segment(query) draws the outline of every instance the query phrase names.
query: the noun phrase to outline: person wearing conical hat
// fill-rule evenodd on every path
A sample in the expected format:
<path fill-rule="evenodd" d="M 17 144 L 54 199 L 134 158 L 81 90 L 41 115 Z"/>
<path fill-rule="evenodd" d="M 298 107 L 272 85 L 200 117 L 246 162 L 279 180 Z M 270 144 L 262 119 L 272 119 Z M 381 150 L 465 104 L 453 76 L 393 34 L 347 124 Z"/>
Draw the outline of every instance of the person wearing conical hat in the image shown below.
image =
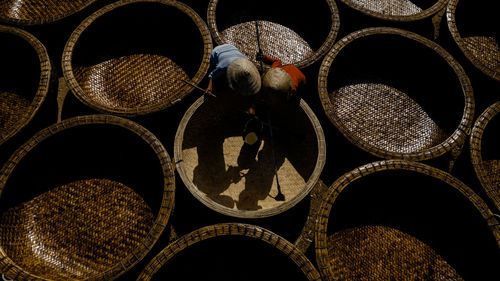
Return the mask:
<path fill-rule="evenodd" d="M 230 44 L 224 44 L 216 47 L 213 50 L 210 57 L 210 66 L 212 70 L 208 77 L 209 77 L 208 87 L 205 92 L 211 92 L 213 88 L 213 80 L 224 79 L 231 90 L 243 96 L 252 96 L 258 93 L 261 87 L 261 77 L 255 65 L 243 54 L 234 46 Z"/>
<path fill-rule="evenodd" d="M 257 59 L 267 64 L 271 64 L 271 68 L 262 76 L 262 88 L 267 102 L 271 104 L 275 104 L 290 100 L 292 97 L 296 97 L 299 89 L 305 85 L 306 81 L 305 75 L 296 67 L 292 65 L 282 65 L 281 61 L 266 55 L 258 54 Z"/>

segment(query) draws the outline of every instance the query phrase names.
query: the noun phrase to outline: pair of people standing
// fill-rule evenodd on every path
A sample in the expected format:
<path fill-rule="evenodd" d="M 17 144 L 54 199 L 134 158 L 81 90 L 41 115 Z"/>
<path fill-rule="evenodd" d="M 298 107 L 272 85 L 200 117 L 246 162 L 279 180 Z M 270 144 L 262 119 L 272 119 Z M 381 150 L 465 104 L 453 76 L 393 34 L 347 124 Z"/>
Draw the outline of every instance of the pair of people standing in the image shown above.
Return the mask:
<path fill-rule="evenodd" d="M 271 68 L 263 74 L 262 79 L 256 66 L 243 54 L 234 46 L 230 44 L 224 44 L 215 47 L 210 56 L 210 66 L 212 70 L 209 76 L 208 86 L 206 92 L 212 92 L 213 88 L 213 80 L 225 80 L 230 90 L 244 97 L 249 97 L 257 95 L 262 90 L 262 98 L 272 104 L 288 100 L 296 95 L 297 89 L 304 85 L 306 80 L 304 74 L 296 67 L 292 65 L 282 65 L 281 61 L 265 55 L 258 54 L 256 59 L 272 65 Z"/>
<path fill-rule="evenodd" d="M 271 106 L 284 103 L 297 96 L 297 90 L 305 84 L 306 80 L 304 74 L 296 67 L 292 65 L 282 65 L 281 61 L 262 54 L 257 54 L 257 59 L 271 65 L 271 68 L 264 73 L 262 78 L 256 66 L 243 54 L 234 46 L 230 44 L 225 44 L 215 47 L 210 56 L 210 66 L 212 70 L 209 76 L 209 80 L 206 93 L 212 93 L 214 81 L 220 81 L 227 85 L 230 91 L 229 96 L 222 99 L 229 100 L 230 106 L 238 107 L 237 104 L 245 106 L 245 110 L 251 117 L 255 119 L 255 107 L 256 97 L 259 97 L 266 104 Z M 251 144 L 255 143 L 255 135 L 250 140 L 244 139 L 247 143 Z"/>

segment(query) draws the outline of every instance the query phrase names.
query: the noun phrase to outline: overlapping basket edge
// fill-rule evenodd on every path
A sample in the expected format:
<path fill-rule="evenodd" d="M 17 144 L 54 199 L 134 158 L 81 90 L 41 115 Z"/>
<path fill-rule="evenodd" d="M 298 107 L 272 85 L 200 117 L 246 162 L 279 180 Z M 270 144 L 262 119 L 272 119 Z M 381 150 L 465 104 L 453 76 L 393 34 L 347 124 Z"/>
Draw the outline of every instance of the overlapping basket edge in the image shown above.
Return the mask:
<path fill-rule="evenodd" d="M 93 100 L 87 96 L 82 88 L 76 80 L 73 71 L 72 61 L 73 51 L 81 35 L 96 19 L 117 8 L 130 4 L 146 2 L 153 3 L 159 3 L 175 7 L 190 17 L 198 28 L 203 40 L 203 57 L 199 67 L 191 82 L 197 84 L 203 79 L 209 67 L 209 59 L 212 48 L 212 41 L 208 27 L 201 17 L 191 8 L 187 5 L 181 2 L 172 0 L 121 0 L 108 5 L 98 10 L 85 19 L 71 34 L 64 48 L 61 61 L 63 73 L 66 82 L 70 89 L 82 103 L 101 112 L 115 114 L 130 117 L 147 114 L 163 110 L 178 102 L 195 89 L 185 84 L 177 94 L 173 97 L 161 103 L 133 108 L 115 107 L 108 107 Z"/>
<path fill-rule="evenodd" d="M 162 169 L 164 181 L 163 192 L 163 196 L 159 210 L 153 225 L 147 235 L 138 249 L 131 253 L 128 253 L 124 259 L 107 270 L 91 278 L 92 280 L 97 279 L 113 279 L 121 275 L 143 259 L 156 242 L 166 226 L 174 204 L 175 184 L 174 172 L 169 155 L 164 147 L 158 139 L 149 131 L 140 125 L 128 119 L 110 115 L 88 115 L 70 118 L 50 126 L 40 131 L 25 143 L 17 149 L 5 164 L 0 171 L 0 197 L 7 182 L 8 178 L 22 158 L 41 142 L 46 139 L 64 130 L 80 126 L 101 124 L 114 125 L 127 129 L 141 138 L 151 147 L 159 159 Z M 14 280 L 23 279 L 42 279 L 41 277 L 35 276 L 26 271 L 13 262 L 0 247 L 0 271 L 7 277 Z"/>
<path fill-rule="evenodd" d="M 318 91 L 323 108 L 328 118 L 348 140 L 363 150 L 370 153 L 375 156 L 387 159 L 401 159 L 414 161 L 418 161 L 430 159 L 438 157 L 453 149 L 459 149 L 466 140 L 468 133 L 473 125 L 474 109 L 475 105 L 472 86 L 469 79 L 461 65 L 443 48 L 436 43 L 415 33 L 398 28 L 386 27 L 372 27 L 359 30 L 351 33 L 338 41 L 325 56 L 320 67 L 318 77 Z M 457 129 L 441 143 L 430 148 L 409 153 L 405 153 L 389 151 L 379 148 L 367 142 L 360 137 L 353 134 L 344 126 L 334 112 L 327 88 L 327 83 L 330 67 L 335 58 L 345 46 L 355 40 L 366 36 L 381 35 L 383 34 L 395 35 L 401 36 L 420 43 L 430 48 L 446 60 L 459 79 L 464 96 L 464 112 Z"/>

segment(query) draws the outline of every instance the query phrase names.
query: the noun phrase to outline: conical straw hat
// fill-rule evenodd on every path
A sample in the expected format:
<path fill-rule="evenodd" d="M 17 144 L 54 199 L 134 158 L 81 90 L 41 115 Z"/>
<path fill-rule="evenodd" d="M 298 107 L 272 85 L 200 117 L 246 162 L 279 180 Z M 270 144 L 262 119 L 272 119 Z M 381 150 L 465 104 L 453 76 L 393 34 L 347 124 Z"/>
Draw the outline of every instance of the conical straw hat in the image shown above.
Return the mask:
<path fill-rule="evenodd" d="M 253 63 L 247 59 L 243 58 L 237 58 L 228 65 L 227 72 L 227 78 L 229 87 L 233 90 L 243 95 L 253 95 L 260 91 L 261 85 L 261 78 L 259 73 L 257 69 Z"/>
<path fill-rule="evenodd" d="M 291 91 L 292 87 L 292 80 L 289 74 L 284 70 L 280 68 L 272 68 L 264 74 L 262 83 L 264 88 L 272 90 L 278 92 L 287 94 Z"/>

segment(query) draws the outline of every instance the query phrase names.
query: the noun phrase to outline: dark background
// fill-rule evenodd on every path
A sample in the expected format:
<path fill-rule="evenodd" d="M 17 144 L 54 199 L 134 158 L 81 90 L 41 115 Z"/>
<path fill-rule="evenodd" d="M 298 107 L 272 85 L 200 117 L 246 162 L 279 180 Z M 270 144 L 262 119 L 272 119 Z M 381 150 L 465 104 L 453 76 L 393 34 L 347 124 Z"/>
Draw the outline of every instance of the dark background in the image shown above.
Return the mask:
<path fill-rule="evenodd" d="M 498 280 L 499 250 L 481 219 L 458 194 L 440 189 L 437 181 L 424 182 L 410 173 L 388 173 L 374 177 L 368 186 L 381 186 L 381 191 L 372 193 L 368 190 L 353 191 L 339 200 L 338 213 L 334 213 L 337 222 L 331 231 L 365 223 L 389 225 L 411 234 L 428 244 L 449 262 L 467 280 Z M 190 280 L 186 272 L 205 279 L 250 280 L 241 268 L 247 268 L 247 274 L 258 272 L 262 273 L 262 279 L 294 279 L 293 274 L 283 268 L 294 268 L 284 256 L 281 260 L 272 258 L 272 251 L 246 238 L 247 243 L 236 251 L 235 241 L 224 244 L 217 240 L 207 246 L 197 246 L 203 255 L 197 254 L 195 259 L 182 256 L 172 264 L 172 272 L 162 272 L 163 276 L 171 277 L 182 274 L 182 279 Z M 57 107 L 56 100 L 57 88 L 56 78 L 62 76 L 61 63 L 62 50 L 72 31 L 84 18 L 111 1 L 98 1 L 82 11 L 60 21 L 41 26 L 20 27 L 34 35 L 46 46 L 54 68 L 53 79 L 47 98 L 36 116 L 23 130 L 0 147 L 0 164 L 4 164 L 10 155 L 22 144 L 38 131 L 54 123 L 57 117 Z M 176 207 L 169 221 L 179 236 L 186 234 L 200 227 L 222 222 L 241 222 L 263 226 L 293 242 L 298 237 L 306 218 L 309 206 L 308 198 L 289 210 L 279 215 L 263 219 L 238 219 L 219 214 L 204 206 L 187 191 L 179 177 L 176 177 Z M 308 80 L 303 98 L 310 105 L 322 124 L 327 143 L 327 161 L 320 179 L 329 186 L 341 175 L 359 166 L 379 159 L 351 144 L 333 125 L 325 115 L 317 93 L 317 77 L 322 59 L 303 70 Z M 440 37 L 435 41 L 446 49 L 464 68 L 471 81 L 474 91 L 476 117 L 490 105 L 499 100 L 499 83 L 481 72 L 468 61 L 453 40 L 444 17 L 441 22 Z M 175 132 L 184 112 L 200 95 L 195 91 L 178 103 L 164 111 L 131 119 L 147 128 L 158 137 L 172 158 Z M 366 27 L 391 26 L 409 30 L 432 40 L 433 28 L 430 18 L 408 23 L 388 21 L 372 18 L 336 1 L 340 16 L 340 27 L 337 40 L 352 32 Z M 263 19 L 271 18 L 279 22 L 289 22 L 305 32 L 315 47 L 323 38 L 310 31 L 313 24 L 321 24 L 317 11 L 291 5 L 285 8 L 264 1 L 258 4 L 267 8 L 261 15 Z M 482 189 L 470 161 L 469 145 L 467 141 L 452 173 L 471 188 L 495 211 L 494 206 Z M 462 112 L 453 111 L 462 101 L 447 100 L 443 97 L 420 98 L 431 107 L 440 104 L 434 111 L 440 113 L 432 117 L 438 122 L 460 118 Z M 118 280 L 134 280 L 150 260 L 170 242 L 170 224 L 152 250 L 141 262 L 122 276 Z M 66 101 L 62 118 L 97 113 L 69 94 Z M 183 0 L 206 21 L 208 0 Z M 416 86 L 425 90 L 424 84 L 453 85 L 449 77 L 440 77 L 438 72 L 431 83 L 423 78 Z M 184 39 L 182 32 L 167 36 L 153 34 L 166 45 L 177 44 Z M 423 162 L 447 171 L 449 158 L 447 153 L 439 158 Z M 25 171 L 35 170 L 49 160 L 50 155 L 38 155 L 38 159 L 25 167 Z M 490 159 L 498 159 L 497 141 L 489 141 L 484 149 Z M 434 63 L 423 58 L 415 72 L 432 72 Z M 25 184 L 36 183 L 43 173 L 39 171 L 24 175 Z M 72 151 L 72 145 L 70 141 L 53 144 L 53 149 Z M 315 264 L 314 243 L 307 252 L 308 258 Z M 408 53 L 408 65 L 421 59 Z M 128 160 L 135 162 L 145 156 L 137 153 Z M 141 184 L 153 184 L 159 180 L 152 175 L 149 182 Z M 251 265 L 257 261 L 267 266 L 255 267 L 242 265 Z M 239 12 L 245 15 L 252 15 L 249 8 Z M 497 129 L 492 129 L 489 134 L 495 140 Z M 408 192 L 402 192 L 397 187 L 403 184 Z M 110 166 L 101 162 L 96 168 Z M 200 84 L 204 88 L 207 82 L 205 78 Z M 318 34 L 324 33 L 324 29 L 318 28 Z M 388 181 L 394 184 L 382 188 Z M 61 169 L 61 176 L 69 172 Z M 103 136 L 108 136 L 111 132 L 103 132 Z M 21 189 L 11 192 L 21 194 Z M 118 177 L 124 171 L 116 171 Z M 79 139 L 74 135 L 67 138 Z M 255 254 L 257 247 L 261 253 Z M 7 46 L 0 46 L 4 51 Z"/>

